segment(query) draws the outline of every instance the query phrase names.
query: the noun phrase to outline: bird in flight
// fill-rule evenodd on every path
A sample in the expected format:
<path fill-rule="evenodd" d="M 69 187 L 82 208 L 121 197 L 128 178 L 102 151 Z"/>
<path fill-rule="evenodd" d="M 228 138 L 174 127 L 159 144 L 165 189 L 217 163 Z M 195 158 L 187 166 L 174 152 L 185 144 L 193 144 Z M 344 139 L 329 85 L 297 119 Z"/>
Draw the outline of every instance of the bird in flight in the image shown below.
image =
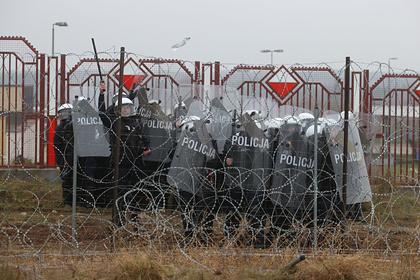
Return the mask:
<path fill-rule="evenodd" d="M 183 46 L 187 43 L 187 41 L 191 39 L 191 37 L 185 37 L 183 40 L 177 43 L 171 47 L 173 51 L 175 51 L 182 47 Z"/>

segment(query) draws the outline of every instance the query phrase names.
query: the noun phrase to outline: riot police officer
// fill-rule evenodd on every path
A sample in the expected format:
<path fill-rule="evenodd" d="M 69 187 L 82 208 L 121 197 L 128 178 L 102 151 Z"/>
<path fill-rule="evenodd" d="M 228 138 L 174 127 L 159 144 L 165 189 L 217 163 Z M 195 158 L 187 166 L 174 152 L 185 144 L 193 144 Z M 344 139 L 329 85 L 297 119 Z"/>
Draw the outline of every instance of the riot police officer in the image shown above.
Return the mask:
<path fill-rule="evenodd" d="M 147 100 L 147 96 L 143 95 L 144 102 L 139 102 L 138 115 L 143 126 L 143 135 L 152 151 L 151 155 L 144 158 L 143 173 L 145 177 L 144 184 L 145 193 L 148 198 L 147 200 L 148 204 L 144 205 L 149 209 L 152 208 L 156 209 L 165 207 L 166 202 L 169 200 L 169 190 L 166 178 L 167 172 L 170 165 L 174 150 L 174 141 L 175 125 L 162 109 L 160 100 Z"/>
<path fill-rule="evenodd" d="M 130 210 L 130 214 L 134 214 L 139 211 L 139 206 L 135 204 L 141 200 L 141 193 L 133 191 L 134 187 L 141 187 L 137 185 L 143 177 L 143 157 L 150 155 L 150 150 L 147 141 L 142 134 L 142 126 L 137 116 L 135 116 L 134 104 L 129 98 L 123 97 L 121 100 L 121 113 L 116 112 L 115 116 L 121 119 L 121 131 L 120 138 L 117 137 L 117 128 L 118 122 L 116 118 L 111 124 L 109 134 L 111 146 L 111 158 L 114 158 L 116 151 L 115 149 L 119 144 L 120 148 L 118 163 L 119 169 L 118 176 L 114 173 L 113 180 L 117 182 L 118 186 L 118 199 L 117 203 L 119 212 L 120 223 L 124 223 L 126 218 L 127 213 L 122 211 Z M 118 99 L 114 105 L 116 109 L 118 106 Z M 101 116 L 102 120 L 107 117 Z"/>
<path fill-rule="evenodd" d="M 60 177 L 62 181 L 63 203 L 66 205 L 72 205 L 72 196 L 73 174 L 72 166 L 73 164 L 73 130 L 71 118 L 71 112 L 73 107 L 70 103 L 65 103 L 58 108 L 58 124 L 55 131 L 54 140 L 54 146 L 55 150 L 56 162 L 59 168 L 60 172 Z"/>
<path fill-rule="evenodd" d="M 200 228 L 202 216 L 202 212 L 204 208 L 203 201 L 203 182 L 206 178 L 205 164 L 207 158 L 215 158 L 216 152 L 214 148 L 211 144 L 211 140 L 206 125 L 205 113 L 203 110 L 203 104 L 197 97 L 190 105 L 186 116 L 179 124 L 179 128 L 180 134 L 176 149 L 168 173 L 167 181 L 174 188 L 178 206 L 182 219 L 184 232 L 182 245 L 189 245 L 197 235 Z"/>
<path fill-rule="evenodd" d="M 107 158 L 95 158 L 91 159 L 91 165 L 95 167 L 98 175 L 96 179 L 99 182 L 97 188 L 97 193 L 101 196 L 97 204 L 107 206 L 111 200 L 112 195 L 111 190 L 111 185 L 113 181 L 112 162 L 112 156 Z M 105 132 L 108 136 L 109 140 L 112 140 L 111 136 L 113 133 L 113 125 L 115 129 L 115 122 L 118 116 L 116 114 L 115 104 L 118 99 L 118 94 L 114 94 L 111 100 L 111 104 L 107 107 L 105 103 L 105 96 L 106 88 L 105 83 L 101 80 L 99 87 L 99 91 L 98 104 L 99 114 L 105 129 Z M 122 92 L 122 97 L 127 98 L 132 101 L 136 97 L 138 92 L 139 86 L 135 85 L 128 95 L 124 92 Z"/>
<path fill-rule="evenodd" d="M 203 203 L 203 209 L 201 212 L 200 222 L 204 231 L 201 237 L 202 241 L 207 243 L 210 241 L 213 230 L 214 219 L 224 213 L 228 213 L 231 208 L 228 192 L 230 187 L 229 183 L 229 179 L 226 175 L 226 167 L 232 166 L 232 159 L 227 156 L 231 147 L 232 125 L 232 118 L 230 114 L 222 103 L 223 97 L 216 97 L 211 100 L 209 118 L 207 121 L 207 128 L 211 141 L 209 144 L 216 152 L 214 157 L 207 157 L 205 165 L 205 172 L 206 176 L 202 183 Z M 233 221 L 232 216 L 225 220 L 229 222 Z"/>
<path fill-rule="evenodd" d="M 272 166 L 272 159 L 270 153 L 270 148 L 269 141 L 261 129 L 257 125 L 255 119 L 255 113 L 251 113 L 246 112 L 240 118 L 232 135 L 231 143 L 232 147 L 228 154 L 228 158 L 232 158 L 232 166 L 228 172 L 232 182 L 231 185 L 230 198 L 235 208 L 239 209 L 242 217 L 246 218 L 249 224 L 248 230 L 251 235 L 250 243 L 258 248 L 265 247 L 264 222 L 264 205 L 268 182 Z M 233 224 L 237 228 L 237 222 Z"/>

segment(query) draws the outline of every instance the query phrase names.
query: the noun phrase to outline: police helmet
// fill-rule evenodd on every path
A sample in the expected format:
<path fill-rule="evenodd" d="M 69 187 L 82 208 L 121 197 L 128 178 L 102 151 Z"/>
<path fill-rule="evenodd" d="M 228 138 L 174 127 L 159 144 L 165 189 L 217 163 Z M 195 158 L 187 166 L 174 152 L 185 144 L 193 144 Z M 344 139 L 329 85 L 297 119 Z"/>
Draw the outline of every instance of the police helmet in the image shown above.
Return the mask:
<path fill-rule="evenodd" d="M 183 102 L 179 103 L 176 103 L 174 106 L 174 110 L 175 110 L 179 107 L 183 108 L 181 109 L 186 109 L 186 104 Z"/>
<path fill-rule="evenodd" d="M 265 121 L 265 126 L 269 128 L 280 128 L 281 126 L 284 122 L 285 121 L 281 118 L 275 118 L 271 119 Z"/>
<path fill-rule="evenodd" d="M 298 124 L 299 120 L 299 118 L 295 116 L 289 115 L 285 116 L 284 119 L 285 123 L 290 124 Z"/>
<path fill-rule="evenodd" d="M 65 120 L 70 118 L 71 116 L 71 111 L 73 108 L 73 106 L 72 105 L 68 103 L 63 103 L 58 109 L 58 116 L 61 120 Z"/>
<path fill-rule="evenodd" d="M 113 95 L 112 99 L 112 103 L 115 103 L 118 99 L 119 94 L 117 93 Z M 127 95 L 125 92 L 124 92 L 122 92 L 122 96 L 123 98 L 128 96 Z"/>
<path fill-rule="evenodd" d="M 59 106 L 58 110 L 59 114 L 62 110 L 70 109 L 69 110 L 73 109 L 73 106 L 69 103 L 65 103 L 63 104 L 60 106 Z"/>
<path fill-rule="evenodd" d="M 120 104 L 125 105 L 134 105 L 132 101 L 133 100 L 128 99 L 130 98 L 123 97 L 122 99 L 122 103 Z M 115 101 L 114 106 L 118 106 L 118 100 L 116 100 L 116 103 Z"/>
<path fill-rule="evenodd" d="M 300 113 L 298 116 L 299 119 L 302 120 L 311 120 L 315 118 L 314 115 L 311 114 L 311 113 L 303 112 L 305 113 Z"/>
<path fill-rule="evenodd" d="M 77 100 L 79 101 L 86 100 L 87 100 L 87 98 L 83 96 L 78 96 Z"/>
<path fill-rule="evenodd" d="M 261 112 L 258 111 L 258 110 L 252 109 L 254 110 L 246 110 L 242 113 L 245 114 L 247 113 L 251 118 L 252 119 L 254 120 L 260 117 L 261 116 Z"/>
<path fill-rule="evenodd" d="M 314 135 L 315 131 L 315 127 L 316 126 L 312 125 L 306 130 L 305 136 L 306 134 L 306 137 L 309 137 Z M 317 126 L 317 132 L 319 136 L 323 131 L 324 127 L 325 126 L 321 124 Z"/>
<path fill-rule="evenodd" d="M 349 110 L 348 115 L 349 119 L 354 119 L 355 117 L 355 115 L 350 111 Z M 345 111 L 342 111 L 340 114 L 341 118 L 344 119 L 345 113 Z"/>
<path fill-rule="evenodd" d="M 153 99 L 151 100 L 149 100 L 148 104 L 151 105 L 155 104 L 158 105 L 161 103 L 161 100 Z"/>
<path fill-rule="evenodd" d="M 196 116 L 189 116 L 184 118 L 183 118 L 180 124 L 180 127 L 182 127 L 186 129 L 189 129 L 187 128 L 192 126 L 183 126 L 186 124 L 191 123 L 191 125 L 193 121 L 197 121 L 201 119 L 200 118 Z"/>
<path fill-rule="evenodd" d="M 130 116 L 134 114 L 134 106 L 133 102 L 129 98 L 123 97 L 121 101 L 121 115 L 122 117 L 126 117 Z M 119 102 L 118 104 L 118 100 L 117 100 L 114 105 L 116 110 L 117 109 Z"/>

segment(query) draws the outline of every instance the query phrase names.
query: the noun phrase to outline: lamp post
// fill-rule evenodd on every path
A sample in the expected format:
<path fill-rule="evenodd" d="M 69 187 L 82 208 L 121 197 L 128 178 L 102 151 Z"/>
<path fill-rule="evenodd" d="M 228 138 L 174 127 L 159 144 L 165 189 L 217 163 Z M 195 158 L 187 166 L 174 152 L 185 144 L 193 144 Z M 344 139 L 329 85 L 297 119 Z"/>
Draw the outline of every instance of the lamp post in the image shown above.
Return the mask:
<path fill-rule="evenodd" d="M 259 52 L 264 53 L 270 53 L 271 55 L 271 65 L 273 65 L 273 53 L 282 53 L 285 51 L 282 49 L 264 49 Z"/>
<path fill-rule="evenodd" d="M 397 57 L 391 57 L 389 58 L 388 59 L 388 74 L 390 74 L 391 70 L 391 60 L 396 60 L 399 58 Z"/>
<path fill-rule="evenodd" d="M 399 58 L 395 57 L 391 57 L 389 58 L 388 59 L 388 66 L 387 64 L 388 68 L 388 92 L 392 91 L 391 90 L 391 86 L 390 82 L 391 76 L 390 78 L 391 70 L 391 60 L 396 60 Z"/>
<path fill-rule="evenodd" d="M 54 27 L 57 26 L 62 27 L 66 27 L 68 26 L 67 22 L 57 22 L 52 25 L 52 56 L 56 55 L 55 54 L 54 51 L 54 34 L 55 30 Z"/>

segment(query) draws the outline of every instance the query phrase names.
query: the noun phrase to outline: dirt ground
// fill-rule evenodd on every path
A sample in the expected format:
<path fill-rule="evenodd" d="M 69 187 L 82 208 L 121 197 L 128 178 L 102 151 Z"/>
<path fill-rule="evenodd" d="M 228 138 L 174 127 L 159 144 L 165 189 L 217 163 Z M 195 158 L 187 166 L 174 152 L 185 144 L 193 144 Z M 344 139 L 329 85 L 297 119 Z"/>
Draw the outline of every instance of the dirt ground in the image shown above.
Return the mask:
<path fill-rule="evenodd" d="M 329 227 L 320 228 L 317 248 L 315 250 L 310 229 L 303 227 L 295 229 L 293 238 L 280 236 L 274 240 L 268 249 L 258 250 L 239 242 L 234 244 L 226 240 L 220 230 L 221 219 L 216 222 L 213 239 L 208 243 L 197 242 L 188 247 L 182 247 L 182 226 L 179 214 L 171 210 L 167 210 L 144 213 L 137 218 L 142 229 L 134 224 L 122 230 L 115 228 L 111 222 L 111 210 L 98 208 L 77 208 L 77 241 L 72 239 L 71 224 L 71 207 L 62 205 L 60 189 L 58 185 L 38 184 L 27 185 L 20 182 L 12 182 L 0 189 L 0 279 L 209 279 L 420 279 L 420 200 L 418 191 L 391 189 L 386 186 L 374 186 L 374 201 L 364 206 L 365 220 L 361 222 L 349 222 L 345 228 Z M 285 267 L 300 254 L 304 254 L 306 259 L 291 269 Z M 238 236 L 239 241 L 247 236 Z"/>

